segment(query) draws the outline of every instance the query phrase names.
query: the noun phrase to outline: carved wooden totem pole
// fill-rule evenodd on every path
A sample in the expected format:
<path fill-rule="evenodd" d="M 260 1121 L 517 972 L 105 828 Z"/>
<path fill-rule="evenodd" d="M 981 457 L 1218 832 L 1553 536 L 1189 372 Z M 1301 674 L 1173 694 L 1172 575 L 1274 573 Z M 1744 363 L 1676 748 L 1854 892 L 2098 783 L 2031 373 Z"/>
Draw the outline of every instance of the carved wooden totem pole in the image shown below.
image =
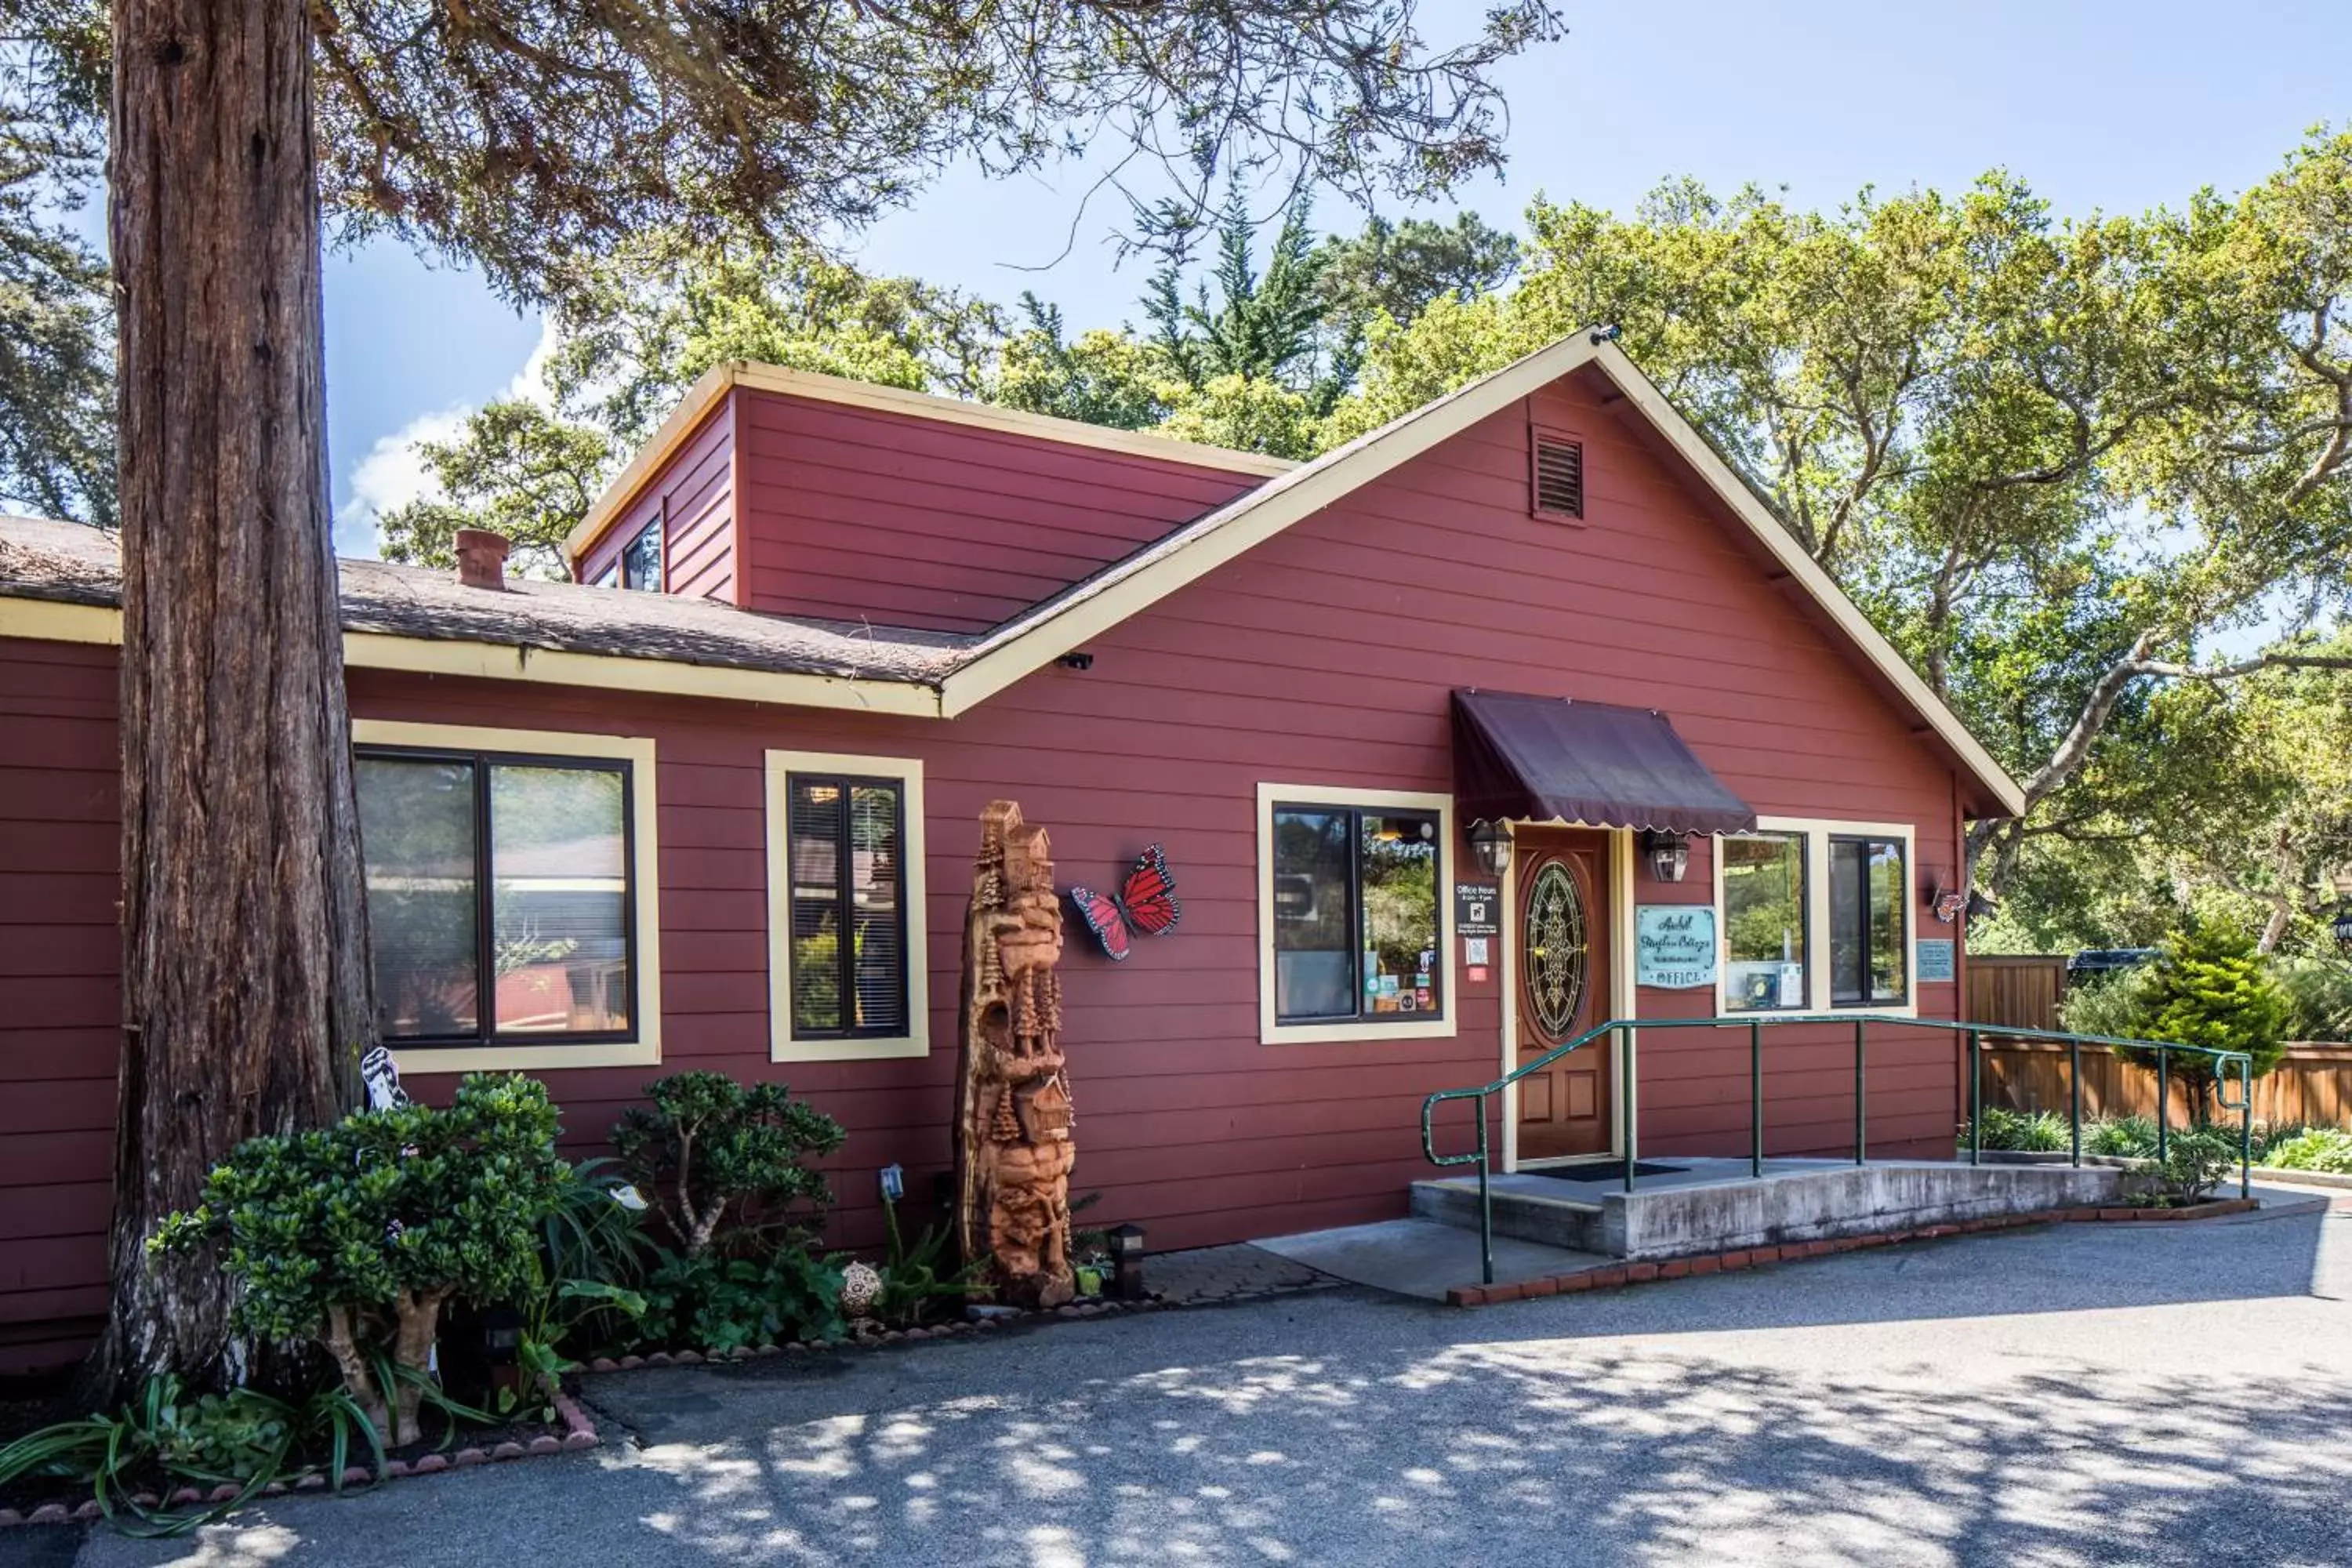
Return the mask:
<path fill-rule="evenodd" d="M 1045 830 L 1024 824 L 1016 803 L 997 800 L 985 808 L 967 924 L 963 972 L 957 1154 L 960 1184 L 959 1233 L 965 1258 L 987 1257 L 1002 1299 L 1015 1305 L 1052 1307 L 1074 1298 L 1067 1180 L 1075 1160 L 1072 1106 L 1060 1042 L 1060 998 L 1056 968 L 1063 948 L 1062 922 Z"/>

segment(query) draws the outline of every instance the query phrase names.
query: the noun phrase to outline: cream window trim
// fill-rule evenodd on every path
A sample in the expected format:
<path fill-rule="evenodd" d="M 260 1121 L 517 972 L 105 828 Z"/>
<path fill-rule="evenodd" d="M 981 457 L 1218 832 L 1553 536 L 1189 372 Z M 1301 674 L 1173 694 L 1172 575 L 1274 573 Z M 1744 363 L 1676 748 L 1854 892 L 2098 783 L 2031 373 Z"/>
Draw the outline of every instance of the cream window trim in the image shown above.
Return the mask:
<path fill-rule="evenodd" d="M 1307 784 L 1260 783 L 1257 789 L 1259 988 L 1261 1045 L 1281 1045 L 1454 1037 L 1459 1010 L 1457 963 L 1452 934 L 1450 879 L 1458 873 L 1453 795 L 1446 794 L 1371 790 Z M 1277 1018 L 1274 903 L 1275 872 L 1274 808 L 1277 803 L 1432 812 L 1437 816 L 1440 850 L 1436 892 L 1437 946 L 1440 953 L 1442 1012 L 1426 1025 L 1360 1021 L 1283 1024 Z"/>
<path fill-rule="evenodd" d="M 636 945 L 632 956 L 636 1038 L 631 1041 L 571 1045 L 499 1042 L 484 1047 L 435 1047 L 384 1042 L 410 1074 L 484 1071 L 539 1072 L 566 1068 L 656 1065 L 660 1062 L 662 1026 L 656 747 L 652 738 L 356 719 L 352 723 L 353 745 L 399 746 L 624 760 L 631 763 L 633 864 L 630 868 Z"/>
<path fill-rule="evenodd" d="M 1796 836 L 1804 839 L 1806 861 L 1805 919 L 1808 1013 L 1845 1012 L 1910 1017 L 1918 1016 L 1916 959 L 1918 912 L 1915 881 L 1917 872 L 1915 825 L 1906 824 L 1759 816 L 1757 833 Z M 1903 845 L 1905 885 L 1904 928 L 1906 999 L 1902 1004 L 1833 1005 L 1829 928 L 1831 839 L 1844 837 L 1868 837 L 1898 841 Z M 1713 899 L 1718 945 L 1715 1004 L 1717 1016 L 1769 1019 L 1790 1013 L 1790 1009 L 1733 1009 L 1727 1005 L 1728 924 L 1725 910 L 1722 842 L 1727 836 L 1718 836 L 1713 856 Z"/>
<path fill-rule="evenodd" d="M 778 1063 L 849 1061 L 921 1058 L 929 1055 L 930 1032 L 923 763 L 919 759 L 773 750 L 765 752 L 766 856 L 771 1060 Z M 789 859 L 789 780 L 793 774 L 835 774 L 898 781 L 901 786 L 902 868 L 908 1031 L 898 1036 L 846 1039 L 795 1040 L 792 1031 L 791 887 Z"/>

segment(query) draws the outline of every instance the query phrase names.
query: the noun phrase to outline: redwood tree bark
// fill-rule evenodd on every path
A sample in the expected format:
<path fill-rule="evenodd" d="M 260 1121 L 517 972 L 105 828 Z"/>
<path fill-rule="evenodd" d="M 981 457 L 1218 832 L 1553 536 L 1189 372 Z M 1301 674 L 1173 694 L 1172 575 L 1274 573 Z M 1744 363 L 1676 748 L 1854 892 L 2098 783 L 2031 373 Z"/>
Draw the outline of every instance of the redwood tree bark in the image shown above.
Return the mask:
<path fill-rule="evenodd" d="M 163 1370 L 212 1381 L 245 1364 L 227 1323 L 228 1293 L 211 1258 L 149 1259 L 143 1240 L 160 1215 L 198 1202 L 205 1173 L 246 1137 L 324 1122 L 358 1096 L 357 1061 L 373 1029 L 326 469 L 320 236 L 310 109 L 310 33 L 303 0 L 115 0 L 110 219 L 117 296 L 124 626 L 121 668 L 124 1047 L 120 1084 L 110 1324 L 89 1367 L 94 1388 L 116 1391 Z"/>

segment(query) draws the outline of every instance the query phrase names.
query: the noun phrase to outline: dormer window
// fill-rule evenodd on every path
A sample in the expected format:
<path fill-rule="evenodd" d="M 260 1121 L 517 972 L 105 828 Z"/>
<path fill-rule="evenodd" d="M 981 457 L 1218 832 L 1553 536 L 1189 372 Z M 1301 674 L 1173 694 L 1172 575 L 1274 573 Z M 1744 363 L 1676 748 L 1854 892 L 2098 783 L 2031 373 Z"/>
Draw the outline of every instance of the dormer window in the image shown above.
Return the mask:
<path fill-rule="evenodd" d="M 1531 431 L 1531 511 L 1536 517 L 1558 521 L 1581 521 L 1584 517 L 1584 479 L 1582 442 L 1577 437 L 1539 428 Z"/>
<path fill-rule="evenodd" d="M 658 518 L 646 525 L 625 548 L 621 555 L 621 585 L 626 589 L 664 592 L 662 524 Z"/>

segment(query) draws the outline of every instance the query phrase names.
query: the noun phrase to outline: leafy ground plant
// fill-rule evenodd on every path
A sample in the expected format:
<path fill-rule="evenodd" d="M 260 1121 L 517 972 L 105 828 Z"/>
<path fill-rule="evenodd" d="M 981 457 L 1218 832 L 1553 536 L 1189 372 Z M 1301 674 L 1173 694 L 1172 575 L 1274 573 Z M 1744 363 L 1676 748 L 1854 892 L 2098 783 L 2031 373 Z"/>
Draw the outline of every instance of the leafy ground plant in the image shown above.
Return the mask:
<path fill-rule="evenodd" d="M 2050 1111 L 2022 1112 L 1988 1106 L 1982 1110 L 1979 1121 L 1980 1140 L 1977 1146 L 1986 1150 L 2049 1152 L 2068 1151 L 2072 1148 L 2072 1126 L 2066 1119 Z M 1970 1145 L 1970 1127 L 1963 1122 L 1958 1136 L 1958 1146 L 1965 1149 Z"/>
<path fill-rule="evenodd" d="M 290 1480 L 318 1471 L 338 1490 L 352 1452 L 364 1448 L 380 1472 L 384 1458 L 377 1427 L 343 1387 L 328 1387 L 298 1405 L 248 1388 L 187 1398 L 175 1378 L 150 1380 L 140 1397 L 117 1411 L 51 1425 L 0 1448 L 0 1487 L 47 1480 L 89 1488 L 109 1522 L 131 1534 L 179 1534 L 244 1505 L 273 1480 Z M 157 1507 L 141 1496 L 166 1497 L 182 1486 L 214 1491 L 224 1485 L 238 1489 L 231 1497 L 194 1507 Z"/>
<path fill-rule="evenodd" d="M 221 1267 L 240 1282 L 237 1327 L 258 1339 L 313 1339 L 331 1354 L 350 1398 L 394 1446 L 416 1442 L 443 1308 L 454 1297 L 508 1302 L 527 1294 L 537 1277 L 541 1226 L 558 1205 L 569 1168 L 555 1152 L 556 1112 L 542 1084 L 517 1076 L 476 1075 L 464 1079 L 447 1110 L 417 1105 L 356 1113 L 326 1130 L 249 1140 L 210 1174 L 202 1207 L 170 1217 L 150 1244 L 160 1251 L 226 1243 Z M 394 1371 L 388 1383 L 376 1371 L 379 1360 Z"/>
<path fill-rule="evenodd" d="M 2352 1131 L 2325 1128 L 2310 1129 L 2271 1142 L 2261 1161 L 2266 1166 L 2283 1169 L 2352 1174 Z"/>
<path fill-rule="evenodd" d="M 2086 1123 L 2084 1130 L 2084 1152 L 2089 1154 L 2110 1157 L 2154 1158 L 2157 1149 L 2157 1126 L 2152 1117 L 2126 1116 Z"/>

